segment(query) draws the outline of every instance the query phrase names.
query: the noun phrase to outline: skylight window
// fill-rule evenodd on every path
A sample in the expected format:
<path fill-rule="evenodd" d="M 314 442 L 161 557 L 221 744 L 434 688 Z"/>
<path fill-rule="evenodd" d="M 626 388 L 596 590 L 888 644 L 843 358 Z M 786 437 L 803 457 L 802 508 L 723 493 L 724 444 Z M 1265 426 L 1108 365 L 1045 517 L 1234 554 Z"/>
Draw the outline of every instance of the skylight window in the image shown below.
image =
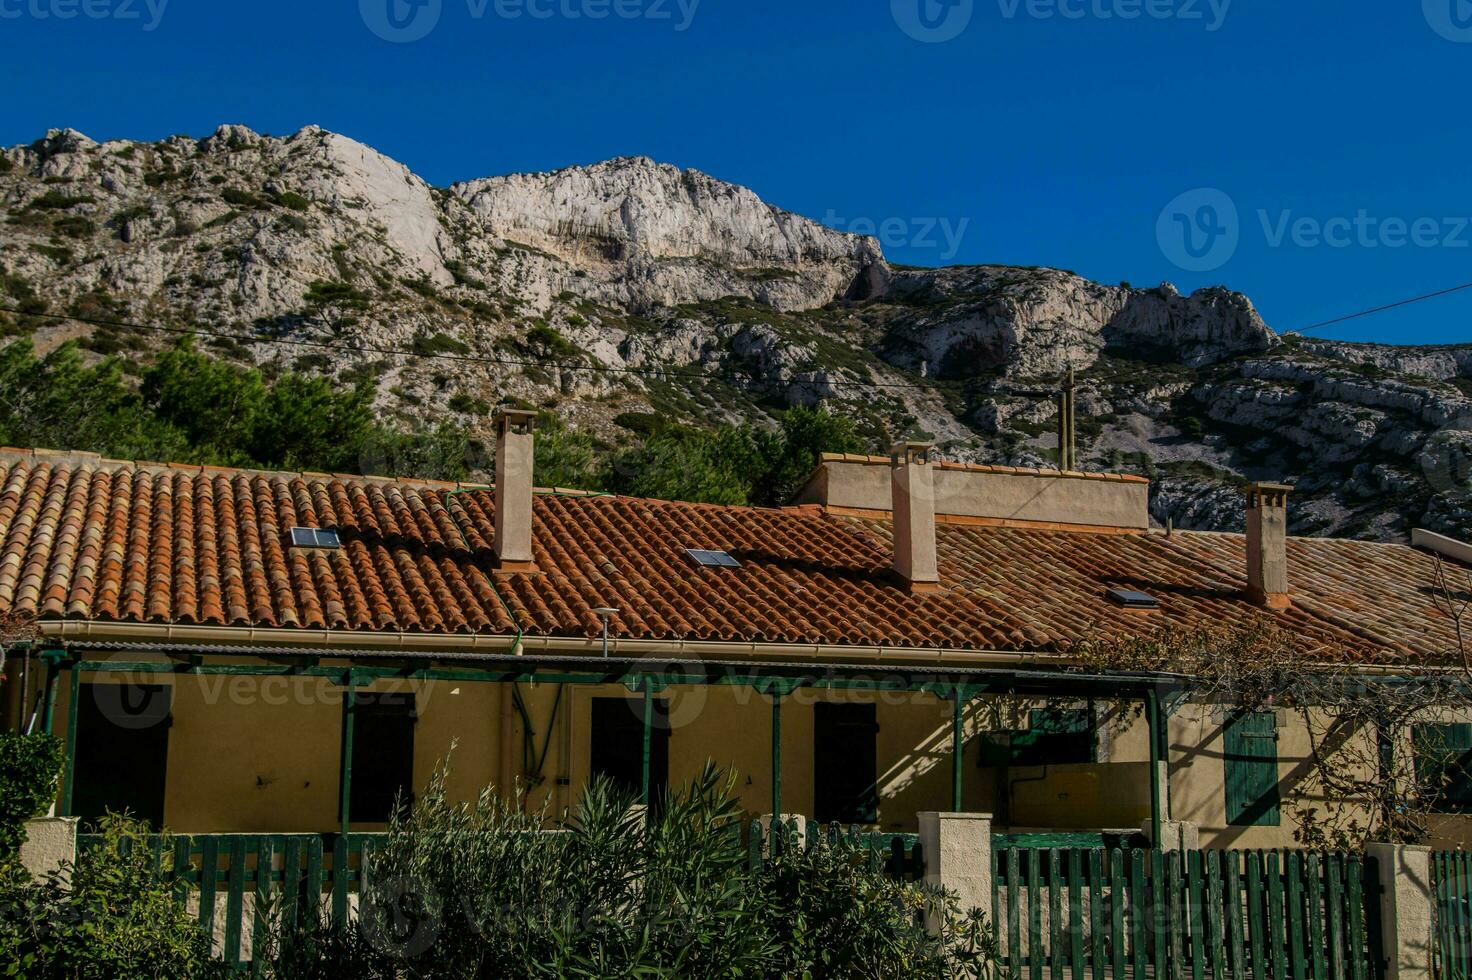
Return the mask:
<path fill-rule="evenodd" d="M 687 549 L 687 554 L 698 564 L 704 567 L 735 568 L 740 567 L 740 562 L 724 551 L 696 549 Z"/>
<path fill-rule="evenodd" d="M 1156 597 L 1140 591 L 1124 588 L 1113 588 L 1108 591 L 1108 597 L 1114 602 L 1127 608 L 1134 609 L 1160 609 L 1160 604 Z"/>
<path fill-rule="evenodd" d="M 294 527 L 289 530 L 292 547 L 332 550 L 340 549 L 341 543 L 338 532 L 334 530 L 302 527 Z"/>

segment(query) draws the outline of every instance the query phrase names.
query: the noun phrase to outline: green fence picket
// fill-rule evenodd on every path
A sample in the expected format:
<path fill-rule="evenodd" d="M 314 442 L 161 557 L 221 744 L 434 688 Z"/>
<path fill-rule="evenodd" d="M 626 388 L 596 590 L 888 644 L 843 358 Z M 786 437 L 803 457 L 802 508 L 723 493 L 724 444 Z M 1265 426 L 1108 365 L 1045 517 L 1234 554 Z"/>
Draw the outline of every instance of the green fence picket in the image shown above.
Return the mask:
<path fill-rule="evenodd" d="M 1067 914 L 1068 944 L 1067 948 L 1068 964 L 1071 968 L 1073 980 L 1084 980 L 1083 970 L 1085 966 L 1084 923 L 1082 916 L 1082 874 L 1080 862 L 1081 855 L 1079 849 L 1068 849 L 1062 856 L 1062 865 L 1066 876 L 1068 909 Z"/>
<path fill-rule="evenodd" d="M 1203 922 L 1205 894 L 1202 854 L 1199 850 L 1192 850 L 1184 855 L 1186 918 L 1181 922 L 1190 930 L 1186 941 L 1189 946 L 1190 975 L 1193 979 L 1204 978 L 1205 950 L 1205 932 Z"/>
<path fill-rule="evenodd" d="M 1088 901 L 1091 945 L 1089 955 L 1092 980 L 1106 980 L 1108 964 L 1106 955 L 1107 933 L 1105 909 L 1106 880 L 1105 865 L 1106 851 L 1091 848 L 1088 852 Z"/>
<path fill-rule="evenodd" d="M 1328 951 L 1328 964 L 1329 976 L 1336 980 L 1347 980 L 1345 968 L 1345 951 L 1343 873 L 1343 862 L 1340 854 L 1335 853 L 1326 856 L 1324 863 L 1325 889 L 1325 941 Z"/>
<path fill-rule="evenodd" d="M 220 838 L 213 835 L 202 836 L 199 888 L 199 904 L 198 915 L 201 928 L 207 936 L 213 937 L 218 874 L 219 848 Z"/>
<path fill-rule="evenodd" d="M 303 885 L 303 909 L 302 913 L 310 927 L 314 929 L 322 925 L 322 893 L 324 881 L 323 854 L 322 838 L 314 835 L 306 838 L 306 870 Z"/>
<path fill-rule="evenodd" d="M 1346 873 L 1346 887 L 1348 911 L 1348 946 L 1351 980 L 1368 980 L 1370 953 L 1364 932 L 1367 917 L 1363 903 L 1362 865 L 1358 856 L 1353 854 L 1348 857 Z"/>
<path fill-rule="evenodd" d="M 1027 858 L 1028 941 L 1026 955 L 1031 980 L 1041 980 L 1044 957 L 1042 953 L 1042 913 L 1040 867 L 1042 856 L 1039 850 L 1028 850 Z"/>
<path fill-rule="evenodd" d="M 1247 980 L 1247 969 L 1243 915 L 1244 896 L 1241 869 L 1242 854 L 1235 851 L 1225 853 L 1225 867 L 1223 885 L 1223 897 L 1226 937 L 1226 973 L 1234 980 Z"/>
<path fill-rule="evenodd" d="M 1124 852 L 1116 850 L 1108 853 L 1111 901 L 1109 907 L 1112 980 L 1125 980 L 1126 950 L 1125 911 L 1127 904 L 1128 892 L 1126 883 L 1125 866 L 1126 856 Z"/>
<path fill-rule="evenodd" d="M 331 915 L 333 925 L 338 927 L 345 926 L 347 919 L 347 901 L 349 878 L 349 864 L 348 841 L 345 835 L 340 835 L 334 840 L 332 866 Z"/>
<path fill-rule="evenodd" d="M 1225 947 L 1229 941 L 1222 926 L 1223 918 L 1221 852 L 1211 851 L 1205 854 L 1205 904 L 1203 910 L 1203 918 L 1205 930 L 1204 944 L 1205 952 L 1209 958 L 1212 980 L 1224 980 Z"/>
<path fill-rule="evenodd" d="M 238 967 L 241 962 L 241 921 L 243 913 L 246 855 L 246 842 L 244 837 L 236 835 L 229 840 L 226 882 L 227 890 L 224 929 L 224 960 L 229 966 Z"/>
<path fill-rule="evenodd" d="M 1284 887 L 1280 855 L 1275 850 L 1266 854 L 1265 874 L 1267 886 L 1267 912 L 1265 940 L 1268 944 L 1272 967 L 1272 976 L 1276 979 L 1286 980 L 1288 965 L 1287 953 L 1288 949 L 1284 900 Z"/>

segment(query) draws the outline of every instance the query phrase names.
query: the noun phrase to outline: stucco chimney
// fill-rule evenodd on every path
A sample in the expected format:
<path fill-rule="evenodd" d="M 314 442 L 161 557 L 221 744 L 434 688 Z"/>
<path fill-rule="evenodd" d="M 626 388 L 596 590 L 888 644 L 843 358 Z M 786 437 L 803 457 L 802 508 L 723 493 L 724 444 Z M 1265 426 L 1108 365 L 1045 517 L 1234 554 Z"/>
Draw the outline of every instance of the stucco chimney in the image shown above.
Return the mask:
<path fill-rule="evenodd" d="M 494 548 L 499 568 L 511 570 L 530 570 L 533 566 L 532 539 L 534 452 L 534 437 L 532 431 L 535 413 L 527 411 L 503 409 L 496 416 L 497 427 Z"/>
<path fill-rule="evenodd" d="M 937 559 L 934 472 L 930 457 L 933 446 L 927 443 L 901 443 L 894 447 L 891 457 L 891 475 L 894 549 L 893 569 L 913 592 L 932 592 L 940 589 Z"/>
<path fill-rule="evenodd" d="M 1248 569 L 1249 595 L 1254 602 L 1275 609 L 1286 609 L 1291 603 L 1288 593 L 1287 553 L 1287 497 L 1292 487 L 1274 483 L 1256 483 L 1246 488 L 1247 504 L 1247 532 L 1246 545 Z"/>

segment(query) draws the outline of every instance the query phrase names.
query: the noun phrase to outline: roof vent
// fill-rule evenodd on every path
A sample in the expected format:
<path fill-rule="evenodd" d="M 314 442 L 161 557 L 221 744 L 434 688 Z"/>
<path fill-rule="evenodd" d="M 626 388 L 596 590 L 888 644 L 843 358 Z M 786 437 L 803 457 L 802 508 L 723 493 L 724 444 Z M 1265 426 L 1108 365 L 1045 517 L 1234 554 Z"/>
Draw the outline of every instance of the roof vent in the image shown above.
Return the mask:
<path fill-rule="evenodd" d="M 1115 603 L 1128 609 L 1145 610 L 1160 609 L 1160 602 L 1156 597 L 1140 591 L 1124 588 L 1113 588 L 1107 591 L 1108 598 Z"/>
<path fill-rule="evenodd" d="M 334 530 L 300 527 L 292 527 L 290 531 L 290 539 L 292 547 L 328 550 L 336 550 L 341 548 L 341 542 L 338 532 Z"/>
<path fill-rule="evenodd" d="M 704 567 L 736 568 L 740 567 L 740 562 L 724 551 L 696 549 L 686 549 L 687 553 L 692 560 Z"/>

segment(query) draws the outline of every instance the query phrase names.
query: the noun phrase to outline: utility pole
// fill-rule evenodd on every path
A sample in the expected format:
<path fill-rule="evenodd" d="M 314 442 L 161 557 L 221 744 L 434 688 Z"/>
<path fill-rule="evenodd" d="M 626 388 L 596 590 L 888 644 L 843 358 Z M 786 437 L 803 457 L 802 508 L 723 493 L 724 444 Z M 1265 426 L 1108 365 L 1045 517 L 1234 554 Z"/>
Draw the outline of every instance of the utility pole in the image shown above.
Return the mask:
<path fill-rule="evenodd" d="M 1075 404 L 1075 371 L 1071 366 L 1067 372 L 1058 400 L 1059 468 L 1063 471 L 1074 471 L 1077 467 L 1076 451 Z"/>

